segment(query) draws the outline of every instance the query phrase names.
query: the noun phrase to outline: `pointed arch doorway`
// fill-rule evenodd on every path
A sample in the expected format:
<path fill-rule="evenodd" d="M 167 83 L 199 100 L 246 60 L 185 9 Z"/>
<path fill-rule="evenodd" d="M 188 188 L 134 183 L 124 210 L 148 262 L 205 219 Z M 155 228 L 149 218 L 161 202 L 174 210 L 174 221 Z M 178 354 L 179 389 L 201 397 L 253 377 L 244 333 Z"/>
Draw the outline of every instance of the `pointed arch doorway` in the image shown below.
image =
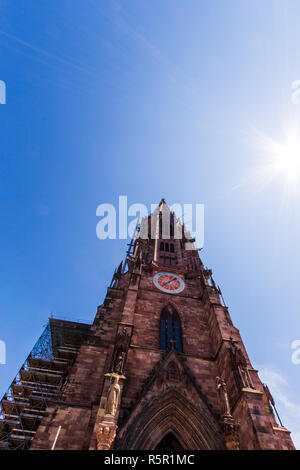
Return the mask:
<path fill-rule="evenodd" d="M 180 443 L 176 437 L 172 432 L 169 432 L 159 443 L 156 447 L 155 450 L 166 451 L 175 451 L 184 450 L 182 445 Z"/>
<path fill-rule="evenodd" d="M 120 431 L 116 444 L 116 450 L 188 450 L 209 450 L 226 449 L 225 444 L 220 434 L 220 429 L 213 416 L 204 407 L 196 408 L 188 399 L 175 389 L 170 389 L 146 402 L 141 408 L 137 409 L 132 417 Z"/>

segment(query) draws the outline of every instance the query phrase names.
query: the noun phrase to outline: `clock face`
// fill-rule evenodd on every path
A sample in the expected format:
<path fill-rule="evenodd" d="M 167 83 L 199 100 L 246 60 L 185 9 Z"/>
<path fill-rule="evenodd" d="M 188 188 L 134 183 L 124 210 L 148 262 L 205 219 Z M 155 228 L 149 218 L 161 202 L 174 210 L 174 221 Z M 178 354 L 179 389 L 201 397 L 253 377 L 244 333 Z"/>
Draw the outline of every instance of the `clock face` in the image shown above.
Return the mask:
<path fill-rule="evenodd" d="M 165 272 L 163 272 L 155 275 L 153 279 L 154 285 L 159 289 L 164 292 L 168 293 L 177 294 L 183 291 L 185 287 L 184 281 L 178 276 L 174 274 Z"/>

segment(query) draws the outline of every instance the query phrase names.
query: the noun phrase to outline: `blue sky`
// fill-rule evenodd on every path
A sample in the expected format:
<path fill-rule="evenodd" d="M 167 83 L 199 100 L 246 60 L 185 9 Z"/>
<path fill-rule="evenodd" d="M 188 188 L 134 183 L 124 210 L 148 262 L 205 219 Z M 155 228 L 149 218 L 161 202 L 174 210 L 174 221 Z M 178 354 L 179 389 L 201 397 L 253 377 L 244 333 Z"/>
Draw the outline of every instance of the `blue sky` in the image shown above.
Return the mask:
<path fill-rule="evenodd" d="M 252 361 L 269 383 L 285 425 L 293 430 L 295 443 L 300 446 L 299 366 L 292 364 L 291 342 L 300 338 L 300 324 L 299 177 L 287 182 L 287 172 L 270 170 L 270 140 L 284 144 L 286 132 L 300 123 L 300 107 L 292 103 L 292 82 L 299 79 L 300 5 L 298 0 L 212 0 L 205 2 L 194 0 L 130 0 L 122 1 L 70 0 L 49 1 L 23 0 L 16 2 L 0 0 L 0 79 L 7 84 L 7 104 L 0 106 L 0 181 L 1 241 L 0 264 L 1 327 L 0 338 L 7 344 L 7 365 L 0 365 L 0 393 L 4 392 L 37 338 L 51 313 L 75 319 L 92 320 L 97 306 L 101 303 L 115 267 L 125 255 L 126 240 L 101 241 L 96 238 L 96 207 L 102 203 L 117 204 L 119 195 L 127 195 L 129 204 L 140 202 L 149 206 L 164 197 L 168 203 L 205 203 L 205 243 L 201 258 L 213 271 L 215 280 L 221 287 L 234 322 L 240 330 Z"/>

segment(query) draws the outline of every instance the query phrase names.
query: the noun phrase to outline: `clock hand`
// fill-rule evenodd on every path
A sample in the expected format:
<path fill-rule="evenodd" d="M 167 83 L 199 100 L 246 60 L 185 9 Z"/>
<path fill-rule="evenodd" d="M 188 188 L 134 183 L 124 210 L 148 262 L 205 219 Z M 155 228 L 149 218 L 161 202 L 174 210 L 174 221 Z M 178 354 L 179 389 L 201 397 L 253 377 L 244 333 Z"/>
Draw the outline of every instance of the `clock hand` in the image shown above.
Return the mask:
<path fill-rule="evenodd" d="M 176 278 L 173 278 L 173 279 L 166 281 L 163 285 L 169 284 L 170 283 L 176 280 Z"/>

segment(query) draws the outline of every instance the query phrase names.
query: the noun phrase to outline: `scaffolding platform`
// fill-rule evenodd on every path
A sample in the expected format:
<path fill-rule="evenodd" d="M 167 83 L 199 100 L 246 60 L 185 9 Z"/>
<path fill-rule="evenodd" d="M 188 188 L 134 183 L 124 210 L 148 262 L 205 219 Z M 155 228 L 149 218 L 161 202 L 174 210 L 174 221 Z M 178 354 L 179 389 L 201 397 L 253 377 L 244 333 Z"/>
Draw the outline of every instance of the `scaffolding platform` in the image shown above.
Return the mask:
<path fill-rule="evenodd" d="M 88 337 L 91 325 L 87 323 L 81 323 L 54 318 L 50 318 L 46 327 L 2 399 L 0 407 L 0 450 L 28 450 L 32 440 L 44 415 L 46 407 L 48 402 L 57 400 L 62 389 L 67 376 L 66 372 L 73 363 L 81 346 Z"/>

